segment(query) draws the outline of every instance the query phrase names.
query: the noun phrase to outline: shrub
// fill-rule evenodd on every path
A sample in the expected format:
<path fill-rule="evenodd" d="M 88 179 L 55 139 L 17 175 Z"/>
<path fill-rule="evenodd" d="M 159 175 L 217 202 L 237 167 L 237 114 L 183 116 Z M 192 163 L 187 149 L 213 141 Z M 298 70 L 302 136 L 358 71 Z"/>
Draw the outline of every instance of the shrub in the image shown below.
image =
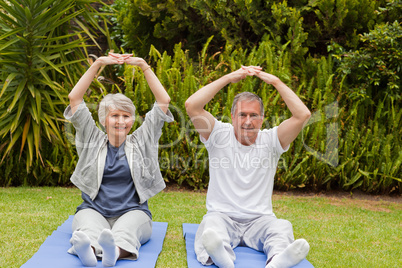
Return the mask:
<path fill-rule="evenodd" d="M 357 189 L 372 193 L 401 193 L 402 134 L 400 96 L 396 94 L 398 83 L 393 80 L 400 62 L 387 59 L 387 53 L 400 53 L 399 31 L 400 25 L 391 24 L 396 30 L 394 35 L 387 35 L 384 27 L 391 27 L 389 23 L 361 36 L 367 37 L 366 46 L 358 50 L 374 56 L 369 62 L 384 57 L 388 71 L 360 68 L 355 70 L 340 58 L 304 56 L 296 67 L 294 63 L 294 54 L 303 54 L 303 47 L 296 53 L 295 44 L 302 42 L 304 32 L 300 29 L 297 42 L 278 45 L 279 40 L 267 35 L 261 41 L 249 48 L 239 47 L 229 41 L 218 47 L 213 44 L 216 37 L 209 37 L 194 57 L 184 44 L 175 44 L 170 52 L 159 50 L 151 44 L 147 53 L 139 54 L 134 49 L 134 54 L 147 59 L 171 97 L 171 109 L 176 119 L 175 123 L 165 124 L 160 142 L 160 166 L 166 181 L 201 189 L 208 186 L 208 160 L 207 153 L 185 112 L 184 105 L 186 99 L 202 86 L 244 65 L 260 65 L 266 71 L 278 76 L 298 94 L 313 113 L 313 117 L 285 155 L 281 158 L 275 183 L 277 189 L 303 188 L 316 190 L 331 189 L 341 189 L 351 191 Z M 76 156 L 71 125 L 63 121 L 61 113 L 67 104 L 66 95 L 84 72 L 81 50 L 72 47 L 83 42 L 79 33 L 68 46 L 62 43 L 64 34 L 46 41 L 40 38 L 33 48 L 45 55 L 34 59 L 35 67 L 26 63 L 26 55 L 17 53 L 19 41 L 25 37 L 17 34 L 23 29 L 11 30 L 14 20 L 10 18 L 3 21 L 0 37 L 0 59 L 3 63 L 0 82 L 1 96 L 0 116 L 6 120 L 1 120 L 2 145 L 0 149 L 3 156 L 0 171 L 0 184 L 5 185 L 63 185 L 67 183 L 75 165 Z M 130 98 L 137 107 L 135 127 L 139 126 L 154 100 L 142 73 L 133 66 L 107 66 L 101 74 L 107 83 L 103 84 L 96 78 L 84 98 L 97 118 L 95 106 L 106 93 L 122 92 Z M 231 84 L 219 92 L 211 102 L 206 105 L 207 110 L 223 121 L 230 122 L 230 109 L 234 94 L 247 90 L 260 95 L 266 108 L 264 127 L 272 127 L 291 115 L 274 88 L 255 78 L 250 78 L 235 84 Z M 286 2 L 282 2 L 271 8 L 278 10 L 277 18 L 291 14 L 295 17 L 294 24 L 301 27 L 298 9 L 284 9 Z M 358 86 L 368 70 L 370 75 L 382 75 L 378 86 L 371 80 L 365 81 L 368 91 L 364 91 Z M 17 79 L 29 81 L 31 77 L 34 87 L 23 87 L 26 83 L 17 83 Z M 21 166 L 28 167 L 31 176 L 24 176 Z M 117 50 L 116 43 L 109 39 L 109 48 Z M 345 51 L 343 47 L 335 44 L 332 48 Z M 398 13 L 390 9 L 388 13 L 391 17 Z M 59 52 L 52 42 L 60 42 Z M 382 92 L 380 85 L 390 85 Z M 32 157 L 36 150 L 41 150 L 37 157 Z M 304 1 L 293 1 L 294 5 L 300 5 Z M 25 71 L 11 73 L 12 68 Z M 126 46 L 120 52 L 131 52 Z M 42 98 L 32 98 L 32 92 Z M 376 50 L 371 49 L 372 44 L 378 46 Z M 14 7 L 21 13 L 24 8 Z M 40 126 L 30 125 L 39 122 Z M 339 66 L 341 72 L 335 72 Z M 59 75 L 61 71 L 67 76 Z M 20 20 L 25 23 L 31 20 Z"/>
<path fill-rule="evenodd" d="M 180 45 L 176 45 L 173 55 L 163 54 L 151 47 L 149 62 L 171 97 L 171 109 L 177 121 L 165 125 L 161 139 L 159 157 L 161 170 L 166 181 L 199 189 L 207 188 L 208 182 L 208 155 L 189 119 L 185 112 L 184 103 L 189 96 L 204 85 L 229 72 L 236 70 L 242 65 L 261 65 L 265 70 L 278 76 L 295 90 L 313 113 L 312 119 L 280 161 L 275 184 L 276 189 L 287 190 L 297 188 L 317 190 L 340 189 L 352 191 L 358 189 L 368 192 L 378 193 L 401 192 L 401 181 L 400 177 L 402 157 L 401 153 L 401 113 L 398 102 L 393 102 L 392 113 L 386 113 L 388 122 L 394 122 L 394 132 L 382 127 L 383 109 L 378 111 L 375 118 L 362 124 L 360 110 L 365 108 L 365 102 L 351 99 L 346 82 L 335 76 L 333 58 L 307 59 L 306 66 L 310 74 L 299 78 L 293 74 L 288 48 L 279 51 L 270 41 L 263 41 L 251 51 L 236 49 L 228 45 L 219 53 L 210 55 L 206 44 L 197 61 L 193 61 Z M 206 105 L 207 110 L 223 121 L 230 122 L 230 109 L 234 94 L 246 90 L 251 91 L 261 96 L 266 108 L 264 127 L 272 127 L 291 115 L 274 88 L 255 78 L 248 79 L 228 86 L 220 91 L 211 102 Z M 131 66 L 125 66 L 123 79 L 124 85 L 107 88 L 105 92 L 121 91 L 132 99 L 138 110 L 137 127 L 154 100 L 141 72 L 132 72 Z"/>
<path fill-rule="evenodd" d="M 66 105 L 67 90 L 75 83 L 77 75 L 82 73 L 82 67 L 79 63 L 85 60 L 84 52 L 87 46 L 85 35 L 92 38 L 92 30 L 98 25 L 93 19 L 93 10 L 90 5 L 97 1 L 86 1 L 64 0 L 53 1 L 37 0 L 10 0 L 0 2 L 0 117 L 0 152 L 1 160 L 0 165 L 6 165 L 11 162 L 15 164 L 23 160 L 27 173 L 32 173 L 35 178 L 42 176 L 50 176 L 51 171 L 40 174 L 35 171 L 46 167 L 46 160 L 53 158 L 43 152 L 50 142 L 57 146 L 64 140 L 62 130 L 62 113 Z M 12 175 L 9 171 L 4 179 L 7 186 Z M 12 153 L 20 156 L 11 156 L 11 160 L 6 160 Z"/>
<path fill-rule="evenodd" d="M 356 49 L 359 44 L 359 35 L 372 29 L 376 23 L 394 21 L 396 14 L 390 13 L 386 16 L 381 16 L 375 11 L 380 7 L 385 5 L 387 1 L 361 0 L 338 1 L 328 0 L 306 1 L 308 0 L 292 1 L 274 0 L 266 1 L 242 1 L 182 0 L 177 1 L 133 0 L 126 1 L 116 0 L 112 6 L 116 11 L 118 15 L 114 25 L 114 32 L 121 37 L 122 42 L 127 50 L 133 50 L 140 55 L 145 55 L 153 44 L 159 51 L 166 51 L 171 55 L 175 44 L 181 42 L 185 50 L 189 50 L 191 57 L 195 59 L 202 46 L 211 35 L 216 36 L 209 47 L 212 53 L 222 50 L 224 44 L 229 43 L 237 48 L 251 49 L 269 35 L 279 49 L 285 44 L 289 44 L 293 63 L 300 63 L 307 52 L 318 56 L 327 55 L 326 47 L 331 42 L 335 42 L 348 49 Z"/>
<path fill-rule="evenodd" d="M 352 84 L 359 85 L 355 90 L 378 102 L 378 101 L 387 96 L 396 100 L 400 100 L 402 91 L 400 80 L 402 76 L 402 25 L 397 21 L 390 24 L 378 24 L 373 30 L 368 33 L 364 33 L 360 38 L 363 46 L 358 50 L 343 54 L 342 62 L 340 70 L 347 75 Z"/>

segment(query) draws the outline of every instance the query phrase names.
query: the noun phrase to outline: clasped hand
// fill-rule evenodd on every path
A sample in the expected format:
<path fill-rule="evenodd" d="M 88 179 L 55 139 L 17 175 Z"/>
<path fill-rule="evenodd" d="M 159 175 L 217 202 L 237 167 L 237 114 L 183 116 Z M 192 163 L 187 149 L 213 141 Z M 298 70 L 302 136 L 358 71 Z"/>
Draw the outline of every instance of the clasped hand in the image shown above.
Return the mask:
<path fill-rule="evenodd" d="M 279 80 L 279 78 L 271 74 L 262 71 L 262 68 L 259 66 L 242 66 L 241 68 L 229 74 L 228 75 L 232 84 L 240 81 L 248 76 L 256 76 L 263 80 L 264 81 L 269 84 L 272 84 Z"/>
<path fill-rule="evenodd" d="M 141 67 L 143 70 L 149 67 L 148 66 L 148 65 L 144 59 L 137 57 L 132 57 L 133 54 L 121 54 L 108 52 L 108 56 L 99 57 L 97 60 L 98 61 L 103 65 L 124 64 L 124 63 Z"/>

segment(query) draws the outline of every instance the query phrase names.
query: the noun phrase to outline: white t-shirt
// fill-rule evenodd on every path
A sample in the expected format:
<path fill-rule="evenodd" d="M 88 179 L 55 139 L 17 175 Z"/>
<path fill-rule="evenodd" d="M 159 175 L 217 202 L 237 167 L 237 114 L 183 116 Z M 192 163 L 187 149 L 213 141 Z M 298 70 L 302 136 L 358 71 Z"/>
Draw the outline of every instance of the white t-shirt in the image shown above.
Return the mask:
<path fill-rule="evenodd" d="M 209 170 L 210 178 L 207 196 L 206 204 L 208 212 L 221 212 L 238 219 L 251 219 L 263 215 L 274 215 L 271 201 L 275 175 L 278 161 L 282 153 L 288 150 L 289 147 L 283 149 L 279 141 L 277 133 L 277 127 L 269 129 L 260 130 L 255 143 L 249 146 L 242 145 L 236 138 L 234 132 L 234 127 L 230 124 L 215 120 L 214 128 L 210 135 L 208 141 L 201 137 L 201 141 L 204 143 L 209 154 Z"/>

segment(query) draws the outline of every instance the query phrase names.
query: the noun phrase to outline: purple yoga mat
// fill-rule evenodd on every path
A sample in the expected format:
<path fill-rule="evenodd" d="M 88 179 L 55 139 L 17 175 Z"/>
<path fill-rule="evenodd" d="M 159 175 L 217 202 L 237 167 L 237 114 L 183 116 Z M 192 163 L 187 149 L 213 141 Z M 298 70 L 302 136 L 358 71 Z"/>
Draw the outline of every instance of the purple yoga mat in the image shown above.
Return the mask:
<path fill-rule="evenodd" d="M 38 250 L 21 268 L 56 268 L 67 268 L 84 267 L 77 256 L 67 253 L 67 250 L 71 247 L 70 240 L 72 233 L 71 227 L 73 216 L 71 216 L 48 237 Z M 151 238 L 147 243 L 141 246 L 139 253 L 139 259 L 135 261 L 129 260 L 118 260 L 115 267 L 146 268 L 155 267 L 157 259 L 161 251 L 168 224 L 164 222 L 153 222 L 153 229 Z M 98 261 L 97 267 L 103 267 L 101 261 Z"/>
<path fill-rule="evenodd" d="M 234 251 L 236 255 L 235 268 L 264 268 L 266 260 L 266 255 L 263 253 L 247 247 L 235 247 Z M 183 234 L 186 242 L 187 260 L 188 268 L 202 268 L 206 267 L 211 268 L 216 268 L 217 266 L 213 265 L 209 266 L 205 266 L 198 262 L 194 250 L 194 241 L 196 232 L 198 228 L 198 224 L 183 223 Z M 314 268 L 314 266 L 308 261 L 305 259 L 295 266 L 292 267 L 296 268 Z"/>

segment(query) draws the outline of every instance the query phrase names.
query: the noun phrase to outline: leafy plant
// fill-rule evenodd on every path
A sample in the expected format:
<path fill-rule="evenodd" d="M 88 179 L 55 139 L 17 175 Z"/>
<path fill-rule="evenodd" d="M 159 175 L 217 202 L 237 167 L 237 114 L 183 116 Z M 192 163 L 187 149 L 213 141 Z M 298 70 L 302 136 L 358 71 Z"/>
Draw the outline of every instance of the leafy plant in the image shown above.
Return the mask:
<path fill-rule="evenodd" d="M 393 23 L 376 25 L 374 29 L 368 33 L 363 34 L 360 39 L 363 44 L 359 50 L 344 54 L 340 70 L 347 75 L 349 80 L 354 80 L 353 84 L 361 85 L 355 89 L 364 93 L 370 98 L 375 100 L 376 102 L 386 96 L 400 100 L 402 91 L 400 80 L 402 76 L 402 24 L 395 20 Z"/>
<path fill-rule="evenodd" d="M 195 55 L 188 51 L 186 43 L 175 43 L 170 51 L 158 49 L 158 44 L 142 45 L 141 52 L 118 46 L 120 40 L 115 40 L 106 23 L 102 33 L 107 37 L 109 49 L 146 58 L 171 97 L 171 109 L 176 121 L 164 126 L 160 140 L 159 160 L 162 173 L 167 182 L 187 185 L 195 189 L 207 188 L 208 182 L 208 154 L 185 111 L 184 104 L 186 99 L 201 87 L 244 65 L 261 65 L 264 70 L 277 76 L 294 90 L 313 112 L 313 118 L 280 161 L 275 183 L 277 189 L 305 188 L 318 191 L 326 189 L 360 190 L 375 193 L 401 193 L 402 147 L 402 126 L 398 78 L 400 74 L 400 24 L 380 24 L 368 34 L 362 34 L 363 46 L 344 60 L 336 55 L 345 54 L 347 49 L 336 43 L 330 47 L 332 56 L 319 57 L 305 56 L 305 46 L 299 46 L 307 42 L 303 24 L 310 7 L 299 9 L 304 1 L 292 1 L 293 6 L 283 0 L 270 6 L 278 23 L 270 29 L 281 33 L 282 37 L 265 35 L 261 41 L 247 48 L 239 47 L 232 42 L 222 42 L 216 47 L 219 36 L 209 36 Z M 56 1 L 15 1 L 0 3 L 3 9 L 0 33 L 0 123 L 1 143 L 0 184 L 5 185 L 66 185 L 74 169 L 76 158 L 73 143 L 73 129 L 61 118 L 67 104 L 66 95 L 86 69 L 83 59 L 93 60 L 86 55 L 86 42 L 83 36 L 92 33 L 79 19 L 88 16 L 88 22 L 98 19 L 80 8 L 93 1 L 65 1 L 50 11 L 44 7 L 49 3 L 60 3 Z M 154 102 L 154 98 L 141 71 L 131 66 L 106 66 L 84 97 L 96 120 L 96 106 L 106 93 L 122 92 L 131 99 L 137 108 L 135 127 L 139 126 Z M 266 108 L 264 127 L 268 128 L 279 124 L 291 115 L 275 88 L 258 79 L 250 77 L 238 83 L 229 85 L 218 93 L 205 108 L 219 119 L 230 123 L 230 108 L 235 94 L 245 90 L 254 92 L 261 97 Z M 389 9 L 380 11 L 390 18 L 397 14 L 398 0 L 389 4 Z M 176 5 L 170 2 L 160 9 L 165 12 Z M 66 24 L 46 23 L 47 18 L 59 22 L 64 19 Z M 297 55 L 304 55 L 297 65 L 293 64 Z M 258 2 L 242 1 L 237 4 L 254 5 Z M 386 70 L 377 68 L 380 61 L 385 62 Z M 20 168 L 24 166 L 31 172 L 29 177 Z M 28 13 L 36 14 L 30 19 L 22 19 Z M 323 14 L 322 19 L 336 19 Z M 340 27 L 347 17 L 337 22 Z M 339 1 L 336 5 L 352 4 Z M 228 10 L 218 9 L 223 15 Z M 358 67 L 354 66 L 363 55 Z M 379 86 L 375 83 L 380 75 Z M 325 5 L 319 8 L 324 13 Z M 67 17 L 76 23 L 69 23 Z"/>
<path fill-rule="evenodd" d="M 299 64 L 307 54 L 322 56 L 328 54 L 326 47 L 331 42 L 335 42 L 349 50 L 359 48 L 359 35 L 370 30 L 378 23 L 393 22 L 397 16 L 398 12 L 389 12 L 385 15 L 378 13 L 377 8 L 385 6 L 388 1 L 360 0 L 316 0 L 312 1 L 302 0 L 294 1 L 272 0 L 266 1 L 232 0 L 224 1 L 202 0 L 157 1 L 153 0 L 115 0 L 111 7 L 117 12 L 117 18 L 113 18 L 113 33 L 120 38 L 122 45 L 127 49 L 136 51 L 140 55 L 145 55 L 152 45 L 160 51 L 166 51 L 171 54 L 176 44 L 181 43 L 184 49 L 189 51 L 191 57 L 195 60 L 202 48 L 210 36 L 214 36 L 210 46 L 212 54 L 222 49 L 225 44 L 229 43 L 236 48 L 251 49 L 268 36 L 273 40 L 278 48 L 289 43 L 293 63 Z"/>
<path fill-rule="evenodd" d="M 45 162 L 43 151 L 43 139 L 52 142 L 63 140 L 61 131 L 62 113 L 67 104 L 66 99 L 69 90 L 82 72 L 82 67 L 79 63 L 85 60 L 86 42 L 86 36 L 94 40 L 93 31 L 97 25 L 93 15 L 95 11 L 90 5 L 98 1 L 91 0 L 10 0 L 0 2 L 0 141 L 1 162 L 12 152 L 19 154 L 25 161 L 28 174 L 34 162 L 38 160 L 43 166 Z"/>

